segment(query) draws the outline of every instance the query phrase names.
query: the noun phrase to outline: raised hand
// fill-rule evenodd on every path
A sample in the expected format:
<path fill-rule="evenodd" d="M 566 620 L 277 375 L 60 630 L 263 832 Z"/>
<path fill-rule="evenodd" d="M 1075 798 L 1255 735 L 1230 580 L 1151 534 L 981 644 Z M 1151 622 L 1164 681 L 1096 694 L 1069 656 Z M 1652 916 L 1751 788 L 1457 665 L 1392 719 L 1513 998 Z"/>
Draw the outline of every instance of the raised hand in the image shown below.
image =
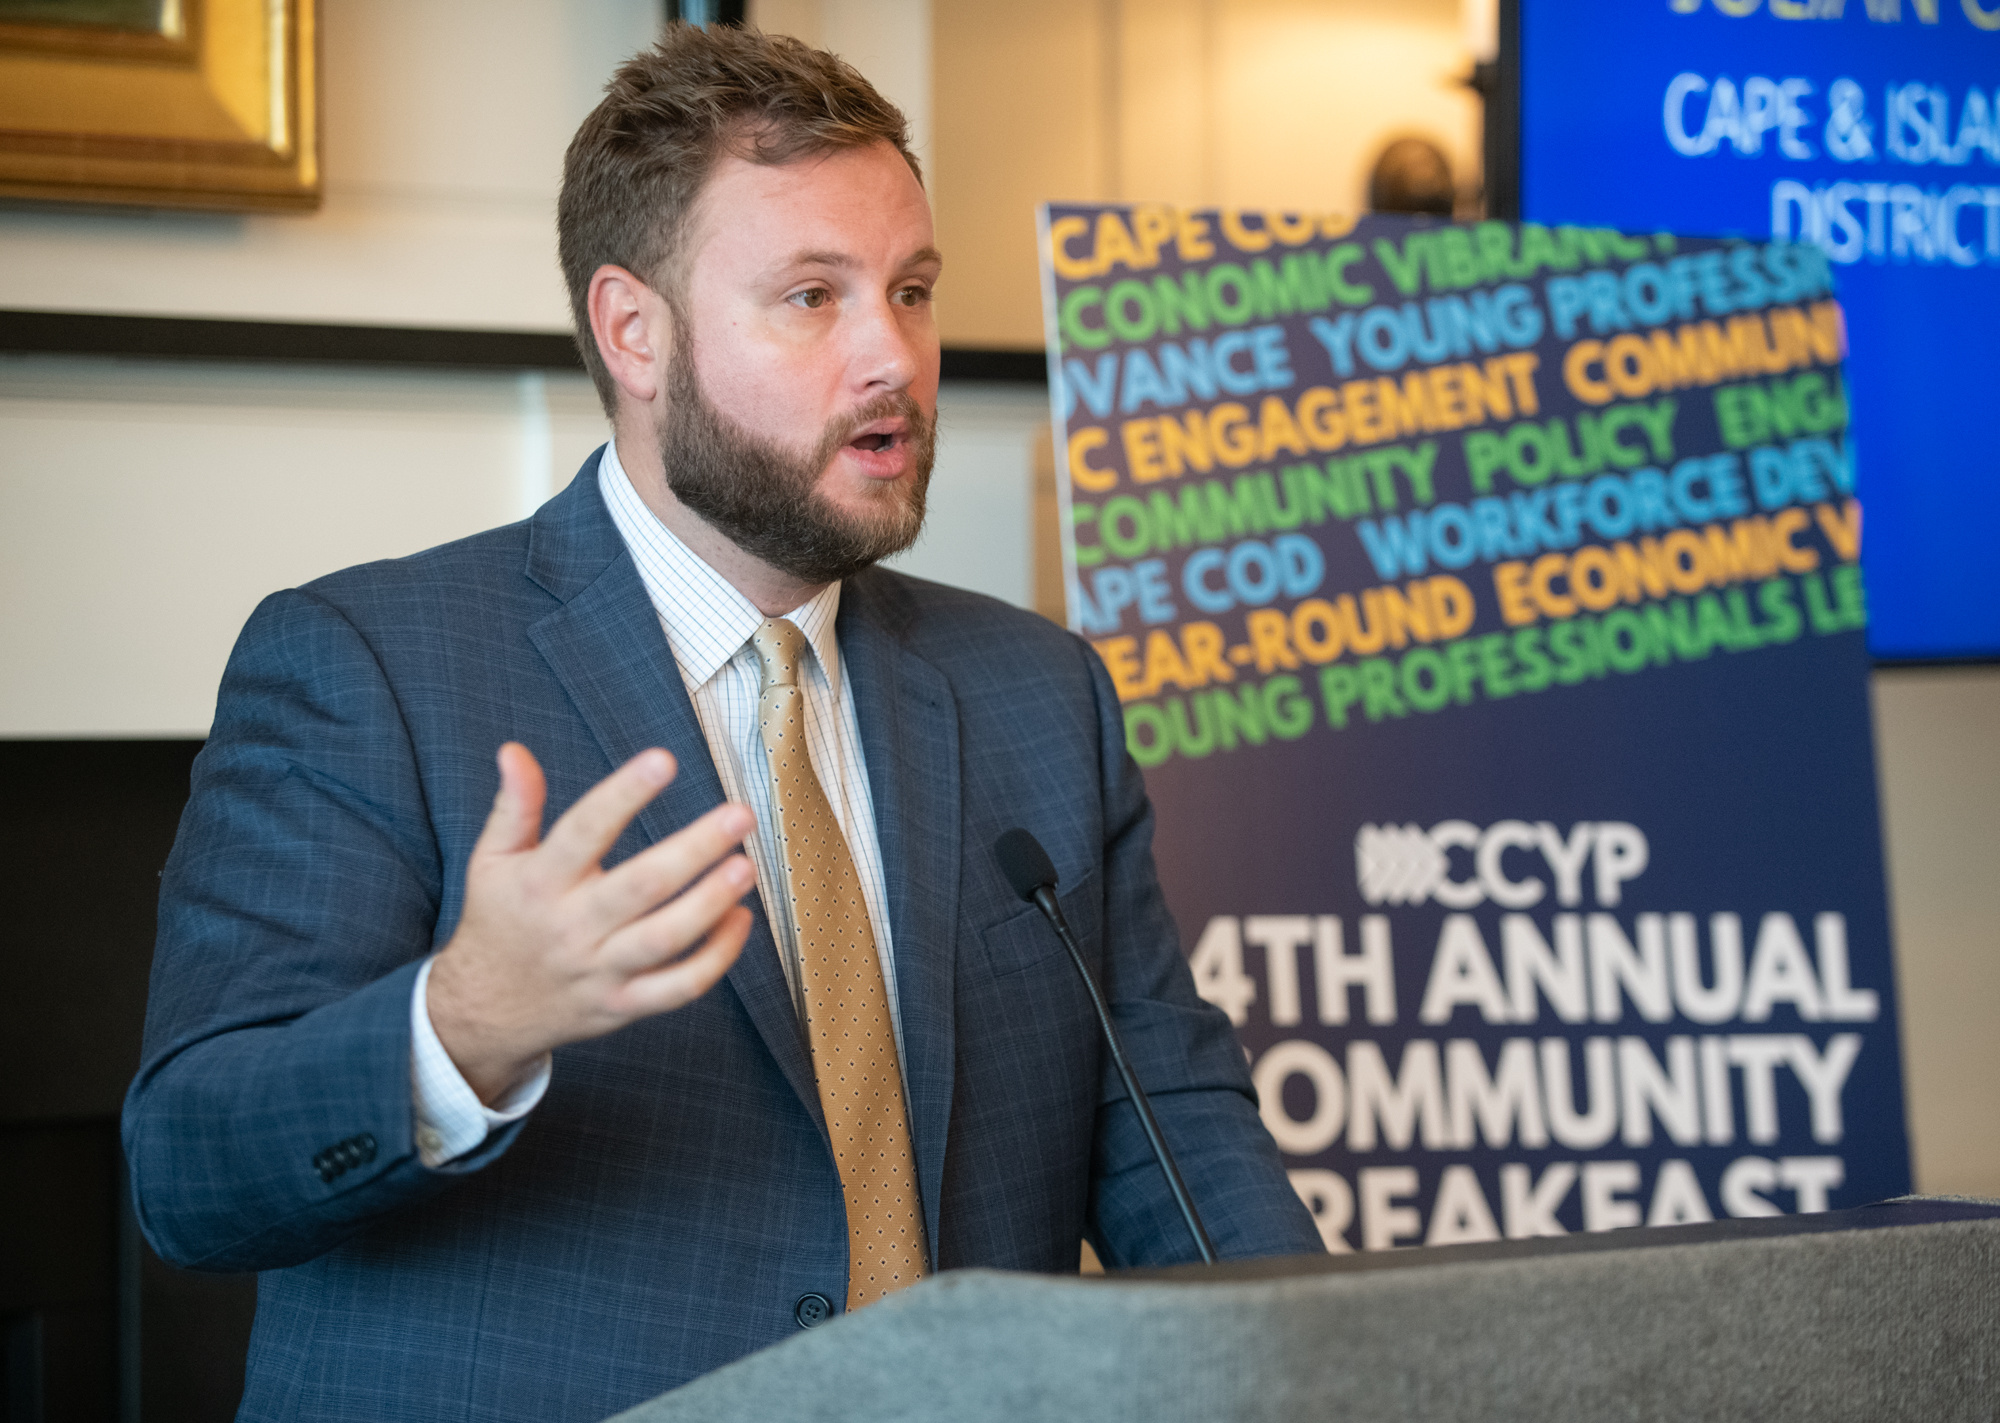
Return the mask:
<path fill-rule="evenodd" d="M 468 864 L 464 912 L 455 932 L 433 965 L 427 988 L 427 1007 L 440 1040 L 480 1100 L 491 1103 L 529 1074 L 545 1052 L 684 1005 L 707 992 L 733 964 L 748 936 L 752 914 L 738 902 L 754 885 L 754 868 L 738 848 L 755 823 L 751 811 L 738 804 L 723 805 L 609 871 L 600 862 L 633 817 L 671 782 L 676 771 L 673 757 L 660 748 L 643 751 L 587 792 L 540 837 L 547 782 L 528 748 L 510 741 L 499 749 L 501 788 Z"/>

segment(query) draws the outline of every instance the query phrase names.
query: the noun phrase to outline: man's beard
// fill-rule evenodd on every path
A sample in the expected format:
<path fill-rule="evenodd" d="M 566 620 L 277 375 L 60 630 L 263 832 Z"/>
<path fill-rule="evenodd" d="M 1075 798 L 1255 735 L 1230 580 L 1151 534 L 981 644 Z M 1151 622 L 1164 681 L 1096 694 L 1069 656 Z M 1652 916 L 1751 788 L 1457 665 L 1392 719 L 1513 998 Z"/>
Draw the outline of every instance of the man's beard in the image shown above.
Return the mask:
<path fill-rule="evenodd" d="M 704 395 L 688 345 L 678 342 L 668 364 L 668 402 L 658 430 L 666 482 L 678 500 L 744 551 L 805 584 L 823 584 L 846 578 L 913 544 L 922 528 L 927 487 L 934 459 L 934 426 L 907 392 L 887 393 L 829 422 L 814 450 L 804 455 L 748 433 L 717 410 Z M 874 489 L 873 508 L 856 514 L 837 507 L 817 486 L 823 471 L 862 426 L 897 415 L 905 418 L 916 479 L 906 491 L 900 481 Z"/>

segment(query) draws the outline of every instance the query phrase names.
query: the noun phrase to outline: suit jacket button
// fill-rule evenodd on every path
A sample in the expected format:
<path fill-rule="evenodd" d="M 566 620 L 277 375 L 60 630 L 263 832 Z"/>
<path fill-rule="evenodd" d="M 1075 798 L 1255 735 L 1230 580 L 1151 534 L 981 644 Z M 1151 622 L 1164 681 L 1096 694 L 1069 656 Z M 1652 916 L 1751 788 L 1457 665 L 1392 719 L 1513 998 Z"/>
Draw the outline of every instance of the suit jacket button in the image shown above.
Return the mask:
<path fill-rule="evenodd" d="M 810 1328 L 823 1322 L 833 1314 L 834 1308 L 831 1301 L 824 1295 L 814 1292 L 809 1292 L 800 1297 L 795 1305 L 794 1314 L 800 1328 Z"/>

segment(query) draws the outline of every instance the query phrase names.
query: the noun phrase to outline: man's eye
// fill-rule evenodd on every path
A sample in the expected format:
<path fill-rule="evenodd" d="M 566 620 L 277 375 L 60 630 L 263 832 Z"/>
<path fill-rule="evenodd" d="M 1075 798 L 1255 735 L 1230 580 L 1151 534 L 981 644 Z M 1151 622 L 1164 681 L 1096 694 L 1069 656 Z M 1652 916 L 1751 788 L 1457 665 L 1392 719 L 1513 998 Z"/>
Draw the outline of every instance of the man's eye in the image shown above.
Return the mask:
<path fill-rule="evenodd" d="M 813 288 L 794 294 L 789 300 L 807 309 L 820 309 L 831 299 L 831 294 L 826 288 Z"/>
<path fill-rule="evenodd" d="M 928 288 L 920 285 L 911 285 L 898 290 L 894 295 L 894 300 L 903 305 L 912 307 L 921 305 L 931 299 L 931 293 Z"/>

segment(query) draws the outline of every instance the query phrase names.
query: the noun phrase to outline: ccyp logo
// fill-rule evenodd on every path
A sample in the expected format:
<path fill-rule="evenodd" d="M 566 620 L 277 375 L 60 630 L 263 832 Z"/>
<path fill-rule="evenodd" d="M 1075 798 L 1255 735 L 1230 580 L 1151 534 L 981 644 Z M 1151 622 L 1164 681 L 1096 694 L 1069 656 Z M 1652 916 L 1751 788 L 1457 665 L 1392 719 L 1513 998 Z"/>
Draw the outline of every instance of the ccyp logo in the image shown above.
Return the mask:
<path fill-rule="evenodd" d="M 1369 905 L 1419 905 L 1430 899 L 1449 909 L 1467 909 L 1488 901 L 1508 909 L 1524 909 L 1543 901 L 1550 883 L 1530 872 L 1522 857 L 1538 855 L 1553 880 L 1557 903 L 1572 907 L 1582 902 L 1584 870 L 1590 868 L 1595 901 L 1606 908 L 1620 904 L 1622 884 L 1643 872 L 1649 861 L 1648 841 L 1640 828 L 1625 822 L 1577 822 L 1565 837 L 1551 821 L 1501 820 L 1484 829 L 1464 820 L 1445 820 L 1427 831 L 1414 824 L 1362 825 L 1355 839 L 1356 883 Z M 1464 852 L 1455 863 L 1453 851 Z"/>

